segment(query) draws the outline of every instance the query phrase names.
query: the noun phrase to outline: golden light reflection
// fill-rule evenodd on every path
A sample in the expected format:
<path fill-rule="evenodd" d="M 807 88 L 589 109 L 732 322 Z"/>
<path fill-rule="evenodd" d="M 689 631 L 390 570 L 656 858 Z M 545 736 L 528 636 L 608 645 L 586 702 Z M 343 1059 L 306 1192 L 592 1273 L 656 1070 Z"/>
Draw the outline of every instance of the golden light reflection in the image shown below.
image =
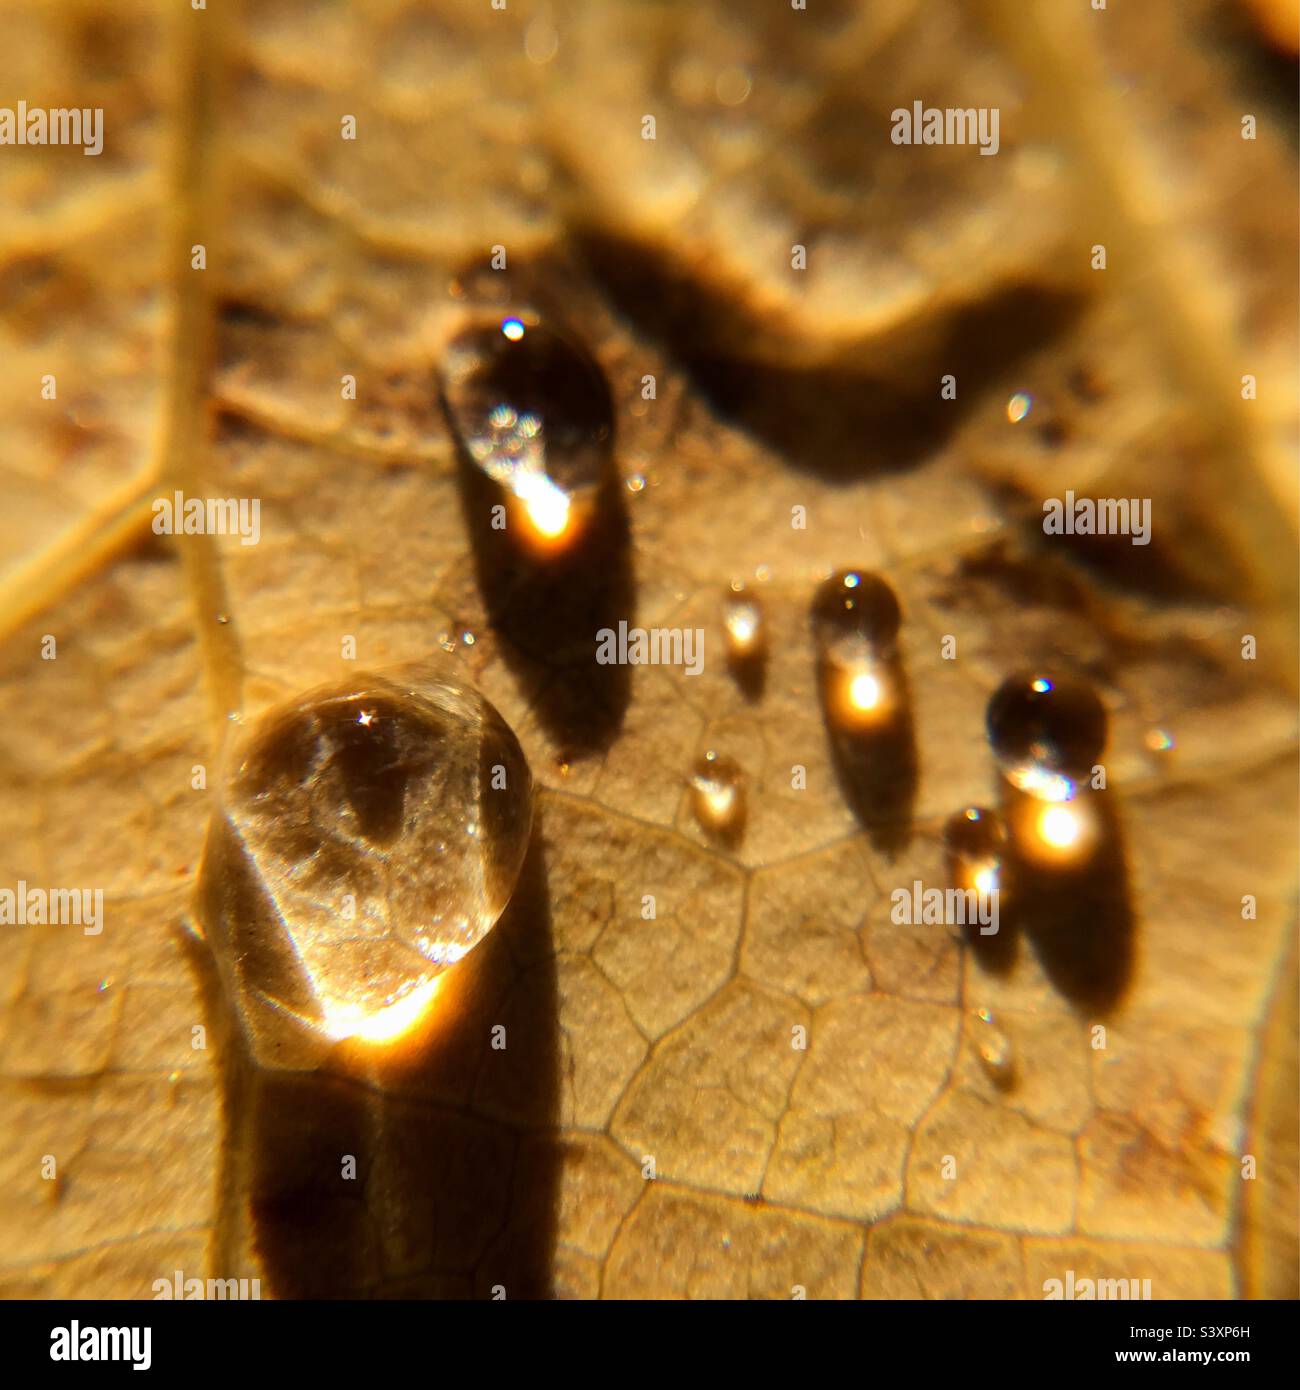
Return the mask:
<path fill-rule="evenodd" d="M 738 656 L 748 654 L 757 648 L 760 628 L 760 620 L 757 606 L 751 603 L 737 602 L 730 606 L 726 619 L 726 627 L 729 645 L 733 653 Z"/>
<path fill-rule="evenodd" d="M 718 824 L 727 822 L 732 816 L 736 801 L 736 793 L 734 788 L 721 786 L 717 784 L 708 785 L 697 782 L 704 809 L 709 819 Z"/>
<path fill-rule="evenodd" d="M 980 895 L 988 895 L 999 890 L 1000 870 L 996 863 L 986 863 L 976 870 L 972 876 L 972 885 Z"/>
<path fill-rule="evenodd" d="M 1005 774 L 1013 786 L 1037 800 L 1054 803 L 1068 802 L 1074 798 L 1078 789 L 1075 782 L 1061 773 L 1051 771 L 1035 761 L 1019 767 L 1008 769 Z"/>
<path fill-rule="evenodd" d="M 690 781 L 693 808 L 696 818 L 706 831 L 727 836 L 737 833 L 743 826 L 746 808 L 743 774 L 734 760 L 711 751 L 698 761 Z"/>
<path fill-rule="evenodd" d="M 890 716 L 893 700 L 886 674 L 882 670 L 856 666 L 837 670 L 831 690 L 831 702 L 835 720 L 844 725 L 864 727 L 882 723 Z"/>
<path fill-rule="evenodd" d="M 388 1007 L 366 1013 L 355 1005 L 342 1005 L 327 1011 L 322 1030 L 335 1041 L 353 1040 L 370 1044 L 385 1044 L 393 1042 L 412 1029 L 423 1019 L 441 985 L 441 976 L 434 976 Z"/>
<path fill-rule="evenodd" d="M 1083 862 L 1092 851 L 1097 832 L 1095 812 L 1083 802 L 1078 800 L 1067 803 L 1027 804 L 1020 817 L 1028 832 L 1017 837 L 1024 854 L 1040 862 L 1062 866 L 1075 865 Z"/>
<path fill-rule="evenodd" d="M 524 514 L 531 529 L 539 540 L 546 542 L 556 542 L 563 538 L 570 525 L 572 503 L 569 495 L 543 474 L 524 474 L 517 479 L 515 487 L 516 495 L 523 504 Z"/>
<path fill-rule="evenodd" d="M 859 673 L 852 678 L 849 690 L 850 703 L 857 709 L 866 712 L 875 710 L 881 701 L 882 689 L 879 680 L 869 673 Z"/>

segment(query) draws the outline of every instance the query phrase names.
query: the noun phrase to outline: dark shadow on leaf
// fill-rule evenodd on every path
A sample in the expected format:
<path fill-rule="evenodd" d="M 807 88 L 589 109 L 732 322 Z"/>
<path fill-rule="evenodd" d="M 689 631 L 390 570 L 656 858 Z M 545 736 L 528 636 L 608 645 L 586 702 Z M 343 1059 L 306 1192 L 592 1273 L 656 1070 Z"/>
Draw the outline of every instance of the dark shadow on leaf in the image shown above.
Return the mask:
<path fill-rule="evenodd" d="M 1082 307 L 1080 299 L 1041 286 L 1021 285 L 999 289 L 980 302 L 957 311 L 935 328 L 903 330 L 897 342 L 873 341 L 845 348 L 838 360 L 814 367 L 772 365 L 777 353 L 739 353 L 736 344 L 761 343 L 768 329 L 759 313 L 736 294 L 693 274 L 658 249 L 584 229 L 576 233 L 579 249 L 618 310 L 677 363 L 716 412 L 781 454 L 789 463 L 832 481 L 849 482 L 875 474 L 913 467 L 938 450 L 986 391 L 1017 364 L 1069 330 Z M 958 381 L 955 400 L 940 398 L 941 377 L 951 374 Z"/>
<path fill-rule="evenodd" d="M 1133 964 L 1133 915 L 1122 821 L 1112 792 L 1084 790 L 1077 804 L 1097 817 L 1096 849 L 1075 867 L 1059 867 L 1037 864 L 1012 847 L 1006 876 L 1007 904 L 1002 913 L 1027 937 L 1052 984 L 1075 1005 L 1092 1013 L 1104 1013 L 1117 1005 L 1129 982 Z M 1007 789 L 1003 805 L 1010 824 L 1029 821 L 1036 805 L 1022 793 Z"/>
<path fill-rule="evenodd" d="M 498 1285 L 509 1299 L 550 1297 L 558 1190 L 558 1150 L 540 1145 L 526 1168 L 516 1160 L 523 1135 L 555 1128 L 558 1102 L 558 1008 L 544 852 L 538 827 L 512 901 L 496 927 L 476 949 L 445 974 L 428 1019 L 399 1060 L 358 1062 L 361 1052 L 338 1053 L 316 1074 L 256 1070 L 238 1044 L 226 1069 L 227 1154 L 218 1249 L 218 1276 L 261 1268 L 265 1297 L 301 1298 L 489 1296 Z M 522 992 L 530 1002 L 524 1025 L 510 1002 Z M 504 1048 L 492 1048 L 493 1028 L 507 1025 Z"/>
<path fill-rule="evenodd" d="M 905 848 L 911 839 L 918 766 L 910 684 L 900 659 L 896 656 L 883 664 L 886 685 L 896 693 L 889 714 L 872 727 L 849 730 L 839 727 L 833 713 L 835 683 L 843 674 L 824 663 L 818 662 L 818 682 L 835 774 L 843 797 L 864 828 L 874 849 L 892 856 Z"/>
<path fill-rule="evenodd" d="M 572 757 L 607 749 L 621 728 L 630 696 L 631 670 L 625 665 L 596 663 L 598 632 L 633 620 L 636 591 L 624 490 L 611 457 L 582 532 L 568 548 L 545 556 L 533 553 L 510 528 L 508 508 L 506 529 L 493 528 L 494 509 L 507 506 L 507 494 L 459 449 L 458 479 L 463 515 L 472 544 L 478 584 L 492 627 L 502 639 L 502 652 L 518 678 L 526 681 L 540 665 L 549 675 L 531 700 L 552 739 Z"/>

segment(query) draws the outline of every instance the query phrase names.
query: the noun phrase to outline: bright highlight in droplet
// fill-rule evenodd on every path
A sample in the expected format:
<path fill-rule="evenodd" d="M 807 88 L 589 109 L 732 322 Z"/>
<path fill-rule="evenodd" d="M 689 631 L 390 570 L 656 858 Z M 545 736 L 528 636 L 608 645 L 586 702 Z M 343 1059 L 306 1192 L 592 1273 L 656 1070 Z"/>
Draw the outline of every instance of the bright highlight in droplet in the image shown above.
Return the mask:
<path fill-rule="evenodd" d="M 513 342 L 521 340 L 525 334 L 525 326 L 519 318 L 508 318 L 502 324 L 502 332 L 507 339 Z"/>
<path fill-rule="evenodd" d="M 973 877 L 973 886 L 979 894 L 988 895 L 998 891 L 1000 879 L 999 867 L 995 864 L 988 864 L 978 870 Z"/>
<path fill-rule="evenodd" d="M 571 497 L 542 473 L 529 473 L 520 476 L 515 483 L 516 494 L 524 504 L 529 523 L 540 538 L 549 541 L 557 540 L 564 535 L 569 526 L 571 507 Z"/>
<path fill-rule="evenodd" d="M 413 1028 L 425 1014 L 440 986 L 441 977 L 434 977 L 412 990 L 396 1003 L 367 1015 L 359 1012 L 355 1006 L 347 1006 L 326 1013 L 322 1030 L 331 1038 L 338 1041 L 350 1039 L 371 1044 L 389 1043 Z"/>
<path fill-rule="evenodd" d="M 1032 403 L 1032 396 L 1025 392 L 1018 392 L 1008 400 L 1006 408 L 1007 419 L 1012 423 L 1018 423 L 1026 417 L 1030 410 Z"/>
<path fill-rule="evenodd" d="M 1041 813 L 1038 820 L 1038 833 L 1041 840 L 1049 847 L 1056 850 L 1069 850 L 1076 847 L 1082 836 L 1082 826 L 1078 815 L 1072 807 L 1058 804 L 1046 807 Z"/>
<path fill-rule="evenodd" d="M 855 709 L 865 712 L 875 710 L 880 703 L 882 692 L 880 681 L 873 675 L 864 672 L 856 675 L 852 678 L 849 689 L 849 701 Z"/>

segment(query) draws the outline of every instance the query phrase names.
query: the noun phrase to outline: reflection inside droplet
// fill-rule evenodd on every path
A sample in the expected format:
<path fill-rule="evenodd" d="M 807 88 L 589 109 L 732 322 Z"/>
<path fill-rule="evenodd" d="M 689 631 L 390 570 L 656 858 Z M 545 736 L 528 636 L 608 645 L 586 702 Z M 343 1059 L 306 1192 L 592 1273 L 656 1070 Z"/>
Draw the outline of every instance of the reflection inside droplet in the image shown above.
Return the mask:
<path fill-rule="evenodd" d="M 545 553 L 569 547 L 583 530 L 609 466 L 613 428 L 612 409 L 604 379 L 590 356 L 528 310 L 497 320 L 485 316 L 459 331 L 449 343 L 443 363 L 443 397 L 450 421 L 469 460 L 503 489 L 508 507 L 507 529 L 514 529 L 526 546 Z"/>
<path fill-rule="evenodd" d="M 1004 1087 L 1010 1084 L 1014 1076 L 1014 1055 L 1011 1040 L 1003 1030 L 999 1028 L 992 1012 L 985 1007 L 975 1011 L 974 1040 L 980 1060 L 987 1074 L 999 1086 Z"/>
<path fill-rule="evenodd" d="M 1006 829 L 997 813 L 985 807 L 970 806 L 949 817 L 944 826 L 943 839 L 947 854 L 949 877 L 954 887 L 986 895 L 1001 890 L 1003 864 L 1006 847 Z"/>
<path fill-rule="evenodd" d="M 733 838 L 743 827 L 746 811 L 744 778 L 742 770 L 733 759 L 710 750 L 697 762 L 691 779 L 692 807 L 697 820 L 706 831 L 722 838 Z"/>
<path fill-rule="evenodd" d="M 723 624 L 727 632 L 727 651 L 733 659 L 746 660 L 757 655 L 766 644 L 766 635 L 763 629 L 763 605 L 738 579 L 731 587 L 723 612 Z"/>
<path fill-rule="evenodd" d="M 219 967 L 259 1062 L 287 1066 L 312 1064 L 317 1039 L 389 1042 L 410 1029 L 434 999 L 439 975 L 484 939 L 510 898 L 527 849 L 531 819 L 531 780 L 519 743 L 494 709 L 446 666 L 425 663 L 311 692 L 263 716 L 227 760 L 201 875 L 201 910 Z"/>
<path fill-rule="evenodd" d="M 1088 778 L 1106 743 L 1106 711 L 1090 685 L 1080 680 L 1066 680 L 1037 673 L 1008 676 L 991 698 L 986 717 L 989 739 L 1003 775 L 1012 786 L 1039 801 L 1066 802 L 1073 799 L 1080 784 Z"/>
<path fill-rule="evenodd" d="M 881 577 L 857 570 L 835 572 L 818 587 L 813 604 L 814 638 L 823 672 L 828 717 L 837 725 L 846 728 L 869 727 L 890 718 L 898 701 L 892 671 L 900 613 L 892 588 Z"/>

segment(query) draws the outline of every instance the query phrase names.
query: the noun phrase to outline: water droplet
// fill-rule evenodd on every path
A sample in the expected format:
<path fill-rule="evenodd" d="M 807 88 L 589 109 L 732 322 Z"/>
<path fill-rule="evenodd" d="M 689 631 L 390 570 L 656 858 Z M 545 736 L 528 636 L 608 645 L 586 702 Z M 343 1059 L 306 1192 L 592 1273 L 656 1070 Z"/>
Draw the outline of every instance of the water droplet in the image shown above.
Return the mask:
<path fill-rule="evenodd" d="M 1009 1086 L 1014 1077 L 1014 1055 L 1011 1040 L 997 1025 L 993 1014 L 988 1008 L 981 1008 L 975 1012 L 975 1028 L 974 1041 L 981 1061 L 987 1074 L 1000 1087 Z"/>
<path fill-rule="evenodd" d="M 1107 729 L 1106 711 L 1094 690 L 1083 680 L 1064 680 L 1038 672 L 1017 674 L 1006 679 L 990 699 L 986 719 L 989 739 L 1003 775 L 1013 787 L 1041 801 L 1064 802 L 1075 798 L 1080 782 L 1088 777 L 1105 744 Z"/>
<path fill-rule="evenodd" d="M 451 339 L 443 363 L 443 398 L 449 418 L 469 461 L 503 489 L 511 512 L 511 523 L 532 547 L 543 551 L 569 547 L 586 525 L 610 466 L 613 425 L 612 405 L 602 373 L 589 354 L 529 310 L 506 314 L 481 314 Z"/>
<path fill-rule="evenodd" d="M 971 806 L 952 815 L 944 824 L 943 839 L 947 854 L 950 880 L 955 887 L 987 894 L 1001 889 L 1002 871 L 1007 839 L 1005 827 L 996 812 L 984 807 Z"/>
<path fill-rule="evenodd" d="M 697 762 L 690 782 L 692 807 L 697 820 L 705 831 L 723 840 L 734 840 L 743 829 L 746 813 L 746 791 L 743 771 L 734 760 L 709 749 Z"/>
<path fill-rule="evenodd" d="M 261 717 L 228 759 L 201 875 L 201 906 L 216 959 L 259 1062 L 287 1066 L 316 1065 L 322 1048 L 344 1037 L 386 1042 L 404 1032 L 428 1010 L 441 972 L 468 953 L 492 928 L 513 892 L 529 842 L 532 796 L 529 769 L 513 733 L 486 699 L 439 664 L 420 663 L 311 692 Z"/>
<path fill-rule="evenodd" d="M 736 660 L 749 660 L 762 651 L 766 642 L 762 605 L 743 585 L 733 584 L 726 602 L 724 620 L 729 655 Z"/>
<path fill-rule="evenodd" d="M 828 717 L 840 728 L 869 727 L 887 721 L 896 709 L 899 697 L 894 670 L 900 611 L 893 589 L 880 577 L 862 570 L 835 571 L 818 586 L 812 606 L 813 635 L 824 677 Z"/>
<path fill-rule="evenodd" d="M 891 855 L 902 848 L 910 835 L 918 766 L 909 688 L 897 642 L 900 619 L 899 603 L 890 585 L 879 576 L 860 570 L 830 572 L 815 588 L 811 609 L 818 686 L 836 778 L 847 802 L 866 829 L 875 848 Z"/>
<path fill-rule="evenodd" d="M 762 601 L 740 580 L 733 580 L 725 596 L 723 606 L 723 622 L 728 668 L 747 699 L 754 700 L 760 697 L 765 685 L 768 654 L 767 626 Z"/>
<path fill-rule="evenodd" d="M 1017 392 L 1007 401 L 1006 412 L 1008 422 L 1017 423 L 1023 420 L 1030 412 L 1033 402 L 1032 396 L 1026 392 Z"/>
<path fill-rule="evenodd" d="M 722 105 L 734 107 L 740 105 L 749 97 L 752 87 L 752 81 L 750 73 L 742 67 L 728 67 L 718 74 L 715 85 L 716 98 Z"/>
<path fill-rule="evenodd" d="M 1175 740 L 1169 732 L 1160 728 L 1153 728 L 1146 733 L 1144 742 L 1148 750 L 1154 753 L 1160 753 L 1172 750 L 1175 746 Z"/>

